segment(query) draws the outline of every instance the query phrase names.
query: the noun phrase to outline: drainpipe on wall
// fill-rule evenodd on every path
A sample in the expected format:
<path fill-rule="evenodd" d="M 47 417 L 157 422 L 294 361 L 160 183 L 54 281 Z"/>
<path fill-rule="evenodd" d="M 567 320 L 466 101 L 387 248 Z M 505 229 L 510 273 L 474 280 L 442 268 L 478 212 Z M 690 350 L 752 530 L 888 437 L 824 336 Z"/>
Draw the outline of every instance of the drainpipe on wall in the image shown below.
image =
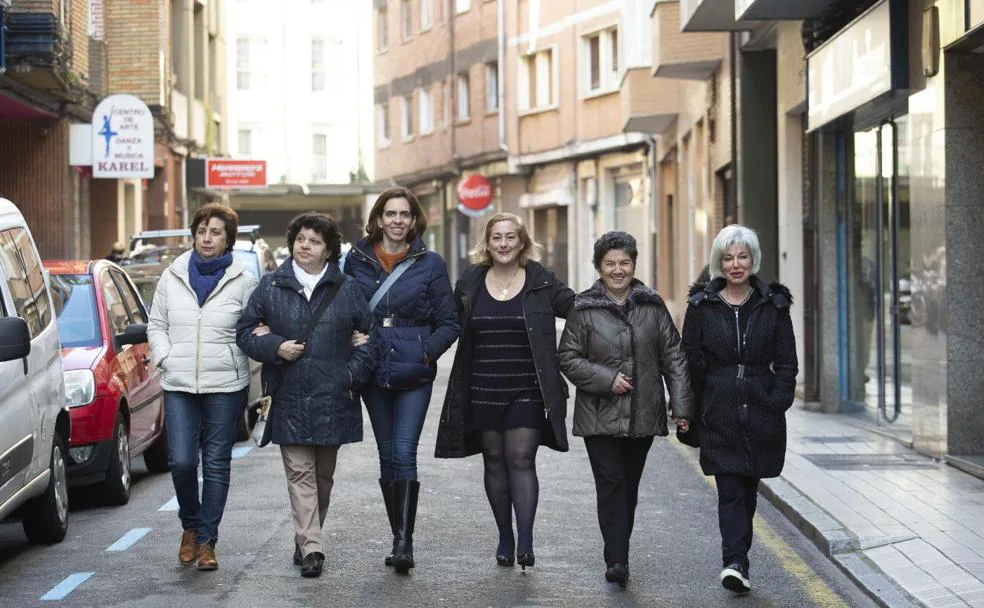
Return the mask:
<path fill-rule="evenodd" d="M 731 32 L 729 49 L 730 67 L 730 109 L 731 119 L 730 129 L 731 151 L 732 182 L 731 187 L 734 194 L 734 198 L 736 217 L 733 218 L 735 223 L 741 223 L 743 214 L 740 202 L 740 174 L 738 164 L 738 72 L 737 68 L 739 39 L 737 32 Z"/>
<path fill-rule="evenodd" d="M 651 197 L 652 203 L 651 208 L 652 216 L 650 224 L 652 239 L 652 245 L 649 253 L 651 261 L 652 277 L 650 285 L 653 289 L 657 289 L 658 273 L 659 229 L 659 206 L 660 198 L 658 176 L 659 178 L 659 161 L 657 157 L 658 139 L 656 135 L 648 134 L 647 139 L 649 144 Z"/>
<path fill-rule="evenodd" d="M 498 84 L 497 91 L 499 148 L 508 154 L 508 147 L 506 141 L 506 114 L 504 83 L 504 72 L 506 52 L 506 47 L 505 26 L 504 22 L 505 14 L 505 0 L 497 0 L 497 7 L 498 37 L 498 50 L 497 73 Z"/>

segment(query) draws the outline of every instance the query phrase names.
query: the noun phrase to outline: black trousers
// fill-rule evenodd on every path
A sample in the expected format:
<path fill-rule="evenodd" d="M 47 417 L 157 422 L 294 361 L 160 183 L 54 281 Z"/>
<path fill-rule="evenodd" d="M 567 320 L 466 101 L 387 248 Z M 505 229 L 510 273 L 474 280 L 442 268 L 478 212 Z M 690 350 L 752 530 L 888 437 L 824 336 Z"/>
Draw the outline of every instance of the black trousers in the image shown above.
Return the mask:
<path fill-rule="evenodd" d="M 747 569 L 749 565 L 748 554 L 752 543 L 753 531 L 753 520 L 757 503 L 758 478 L 735 475 L 715 475 L 718 494 L 718 506 L 719 524 L 722 541 L 722 559 L 724 567 L 736 562 Z"/>
<path fill-rule="evenodd" d="M 598 519 L 605 546 L 604 555 L 607 567 L 617 563 L 628 564 L 629 543 L 634 523 L 634 516 L 638 498 L 638 489 L 647 456 L 653 442 L 653 437 L 639 438 L 618 438 L 607 436 L 591 436 L 584 439 L 596 483 Z"/>

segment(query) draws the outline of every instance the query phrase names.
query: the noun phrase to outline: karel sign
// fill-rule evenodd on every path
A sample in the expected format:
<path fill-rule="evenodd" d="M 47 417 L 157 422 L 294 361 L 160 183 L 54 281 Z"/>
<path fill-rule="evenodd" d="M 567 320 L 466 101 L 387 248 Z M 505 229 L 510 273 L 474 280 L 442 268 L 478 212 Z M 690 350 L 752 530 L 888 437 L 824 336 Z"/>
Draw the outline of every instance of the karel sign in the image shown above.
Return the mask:
<path fill-rule="evenodd" d="M 153 116 L 145 103 L 135 96 L 124 94 L 108 96 L 95 108 L 92 120 L 93 138 L 93 178 L 154 178 L 154 133 Z"/>

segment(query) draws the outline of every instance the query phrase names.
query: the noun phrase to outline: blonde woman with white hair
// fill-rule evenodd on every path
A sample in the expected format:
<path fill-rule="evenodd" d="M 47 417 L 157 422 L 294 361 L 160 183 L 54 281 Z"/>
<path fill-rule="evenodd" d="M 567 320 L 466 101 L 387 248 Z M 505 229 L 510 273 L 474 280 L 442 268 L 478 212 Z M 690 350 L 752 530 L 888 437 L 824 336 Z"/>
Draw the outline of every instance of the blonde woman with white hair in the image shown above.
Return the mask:
<path fill-rule="evenodd" d="M 750 592 L 749 555 L 759 479 L 779 476 L 783 467 L 786 448 L 785 412 L 793 404 L 798 368 L 795 341 L 790 314 L 792 297 L 788 289 L 779 283 L 767 283 L 758 277 L 762 254 L 756 232 L 742 225 L 729 225 L 714 238 L 709 263 L 710 281 L 691 286 L 682 339 L 691 378 L 701 411 L 698 434 L 692 431 L 680 437 L 689 444 L 699 443 L 701 468 L 705 474 L 715 476 L 718 493 L 719 526 L 722 538 L 722 586 L 737 593 Z M 692 434 L 700 441 L 688 441 L 685 436 Z"/>

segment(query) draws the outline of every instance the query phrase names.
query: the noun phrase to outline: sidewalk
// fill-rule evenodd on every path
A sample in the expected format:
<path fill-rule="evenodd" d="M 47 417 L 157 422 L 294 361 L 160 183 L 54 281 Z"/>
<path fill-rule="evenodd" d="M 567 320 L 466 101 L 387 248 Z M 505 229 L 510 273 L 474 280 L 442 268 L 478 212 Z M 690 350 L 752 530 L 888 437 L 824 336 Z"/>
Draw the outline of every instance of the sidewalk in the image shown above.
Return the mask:
<path fill-rule="evenodd" d="M 984 606 L 984 481 L 906 448 L 892 440 L 858 426 L 856 422 L 842 415 L 806 412 L 798 401 L 787 413 L 789 441 L 785 468 L 781 477 L 762 481 L 760 492 L 788 516 L 817 546 L 883 606 L 971 607 Z"/>

